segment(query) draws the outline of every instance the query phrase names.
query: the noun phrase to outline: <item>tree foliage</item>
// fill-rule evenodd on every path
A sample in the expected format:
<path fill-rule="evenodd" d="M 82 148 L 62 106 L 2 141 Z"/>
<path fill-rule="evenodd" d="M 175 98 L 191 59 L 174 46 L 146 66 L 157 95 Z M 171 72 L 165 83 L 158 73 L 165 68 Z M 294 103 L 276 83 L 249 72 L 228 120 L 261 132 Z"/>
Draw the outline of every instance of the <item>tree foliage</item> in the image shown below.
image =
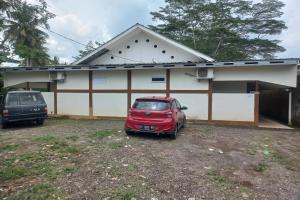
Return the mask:
<path fill-rule="evenodd" d="M 182 43 L 219 60 L 234 60 L 260 58 L 268 59 L 273 58 L 275 53 L 286 51 L 283 47 L 279 45 L 280 41 L 271 38 L 275 35 L 280 34 L 286 27 L 285 22 L 280 19 L 283 14 L 281 10 L 285 4 L 278 0 L 262 0 L 256 3 L 251 0 L 166 0 L 166 5 L 157 12 L 151 12 L 153 19 L 158 22 L 157 26 L 149 26 L 154 30 Z"/>
<path fill-rule="evenodd" d="M 77 61 L 89 54 L 102 45 L 101 43 L 97 41 L 93 42 L 94 41 L 89 41 L 85 47 L 84 49 L 80 50 L 79 51 L 79 55 L 78 55 L 72 58 L 76 59 L 74 60 Z"/>
<path fill-rule="evenodd" d="M 22 59 L 21 62 L 22 65 L 31 66 L 49 64 L 49 56 L 47 52 L 48 51 L 45 46 L 48 35 L 42 29 L 49 29 L 48 20 L 54 17 L 54 14 L 50 13 L 47 9 L 47 3 L 43 0 L 38 0 L 38 4 L 29 4 L 25 1 L 21 0 L 0 0 L 0 30 L 3 36 L 2 40 L 0 42 L 0 47 L 1 51 L 0 58 L 0 62 L 7 61 L 10 54 L 15 55 Z"/>

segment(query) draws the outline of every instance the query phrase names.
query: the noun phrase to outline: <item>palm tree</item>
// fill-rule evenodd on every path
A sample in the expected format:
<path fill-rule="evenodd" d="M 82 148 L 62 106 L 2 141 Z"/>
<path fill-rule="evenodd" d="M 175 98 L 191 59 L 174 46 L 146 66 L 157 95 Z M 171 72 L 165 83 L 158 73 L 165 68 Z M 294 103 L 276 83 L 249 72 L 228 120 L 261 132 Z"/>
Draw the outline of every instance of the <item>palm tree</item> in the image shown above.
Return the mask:
<path fill-rule="evenodd" d="M 7 18 L 4 23 L 4 41 L 8 40 L 14 49 L 14 53 L 24 60 L 21 64 L 25 64 L 27 66 L 42 65 L 47 64 L 49 60 L 49 56 L 47 53 L 47 49 L 45 46 L 47 37 L 48 37 L 47 33 L 43 32 L 40 28 L 50 28 L 47 22 L 49 19 L 54 17 L 54 15 L 46 10 L 46 5 L 42 3 L 42 6 L 38 5 L 32 5 L 22 1 L 17 5 Z"/>

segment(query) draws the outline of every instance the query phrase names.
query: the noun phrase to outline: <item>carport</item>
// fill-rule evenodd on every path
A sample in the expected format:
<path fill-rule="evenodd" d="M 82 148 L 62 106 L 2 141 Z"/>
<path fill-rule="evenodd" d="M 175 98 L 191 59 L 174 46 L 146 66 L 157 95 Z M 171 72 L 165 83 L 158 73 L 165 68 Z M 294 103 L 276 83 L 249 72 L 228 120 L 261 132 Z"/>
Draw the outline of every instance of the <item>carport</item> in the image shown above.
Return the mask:
<path fill-rule="evenodd" d="M 264 123 L 265 124 L 269 122 L 275 125 L 277 121 L 278 122 L 287 125 L 291 125 L 292 115 L 291 116 L 292 108 L 292 96 L 291 89 L 285 86 L 269 83 L 264 82 L 260 82 L 259 85 L 259 106 L 260 122 Z"/>

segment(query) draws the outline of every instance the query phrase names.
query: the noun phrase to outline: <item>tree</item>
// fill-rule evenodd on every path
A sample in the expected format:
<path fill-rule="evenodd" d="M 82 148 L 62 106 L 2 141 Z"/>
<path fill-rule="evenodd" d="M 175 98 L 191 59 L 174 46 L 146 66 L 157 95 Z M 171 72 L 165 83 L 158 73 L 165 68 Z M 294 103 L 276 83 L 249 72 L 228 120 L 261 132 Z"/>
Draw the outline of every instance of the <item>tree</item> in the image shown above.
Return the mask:
<path fill-rule="evenodd" d="M 3 47 L 8 44 L 13 53 L 22 59 L 21 64 L 28 66 L 40 65 L 49 64 L 49 56 L 47 52 L 47 48 L 45 46 L 48 35 L 41 29 L 49 29 L 48 20 L 54 17 L 54 14 L 47 11 L 47 3 L 43 0 L 39 0 L 39 4 L 35 5 L 29 4 L 27 2 L 19 0 L 8 1 L 6 0 L 0 0 L 0 5 L 4 5 L 0 11 L 2 22 L 2 26 L 3 38 L 0 45 Z M 0 55 L 6 56 L 4 53 Z"/>
<path fill-rule="evenodd" d="M 74 60 L 76 61 L 80 60 L 80 59 L 89 54 L 102 45 L 101 43 L 97 41 L 93 42 L 94 41 L 89 41 L 88 43 L 83 50 L 79 50 L 79 55 L 78 55 L 72 58 L 76 59 Z"/>
<path fill-rule="evenodd" d="M 157 26 L 149 26 L 154 30 L 195 49 L 211 56 L 219 60 L 234 60 L 260 58 L 268 59 L 273 58 L 275 53 L 284 51 L 285 49 L 279 45 L 280 41 L 271 39 L 270 36 L 280 34 L 283 30 L 287 28 L 284 21 L 280 20 L 282 14 L 281 10 L 284 5 L 280 0 L 265 0 L 255 3 L 251 0 L 218 0 L 214 1 L 208 0 L 166 0 L 166 6 L 161 8 L 158 12 L 150 12 L 154 20 L 160 22 Z"/>

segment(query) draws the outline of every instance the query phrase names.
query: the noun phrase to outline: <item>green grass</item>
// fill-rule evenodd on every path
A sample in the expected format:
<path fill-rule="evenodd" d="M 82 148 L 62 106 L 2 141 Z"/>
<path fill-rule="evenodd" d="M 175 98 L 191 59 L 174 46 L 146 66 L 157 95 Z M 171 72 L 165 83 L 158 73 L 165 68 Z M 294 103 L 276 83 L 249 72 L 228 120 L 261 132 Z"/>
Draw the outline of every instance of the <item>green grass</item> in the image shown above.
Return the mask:
<path fill-rule="evenodd" d="M 73 146 L 70 146 L 67 142 L 62 139 L 58 137 L 56 137 L 52 135 L 44 135 L 46 136 L 41 136 L 34 138 L 34 140 L 40 142 L 45 143 L 50 146 L 50 149 L 54 151 L 58 151 L 61 153 L 70 153 L 75 154 L 80 152 L 81 151 L 77 148 Z"/>
<path fill-rule="evenodd" d="M 9 158 L 3 159 L 5 158 L 0 158 L 0 180 L 3 181 L 18 179 L 23 177 L 30 176 L 42 175 L 46 176 L 50 178 L 54 178 L 58 175 L 53 165 L 50 164 L 47 157 L 44 153 L 40 152 L 36 153 L 27 153 Z"/>
<path fill-rule="evenodd" d="M 218 183 L 219 187 L 220 185 L 222 190 L 225 189 L 225 190 L 233 188 L 234 184 L 233 180 L 232 182 L 228 177 L 221 175 L 218 171 L 212 170 L 214 171 L 209 171 L 207 174 L 210 180 L 214 182 Z"/>
<path fill-rule="evenodd" d="M 71 135 L 73 136 L 67 136 L 66 139 L 69 140 L 74 141 L 74 142 L 78 140 L 79 138 L 79 136 L 75 135 Z"/>
<path fill-rule="evenodd" d="M 110 136 L 117 133 L 115 132 L 117 131 L 111 130 L 100 130 L 102 131 L 97 131 L 94 133 L 93 133 L 89 135 L 93 138 L 102 139 L 108 136 Z"/>
<path fill-rule="evenodd" d="M 75 168 L 71 167 L 66 167 L 62 170 L 66 173 L 73 173 L 75 170 Z"/>
<path fill-rule="evenodd" d="M 14 151 L 20 146 L 17 144 L 8 144 L 0 147 L 0 152 L 9 151 Z"/>
<path fill-rule="evenodd" d="M 260 163 L 254 167 L 254 170 L 257 172 L 262 172 L 266 171 L 267 167 L 267 164 L 263 163 Z"/>
<path fill-rule="evenodd" d="M 62 192 L 47 184 L 37 184 L 39 185 L 34 185 L 34 186 L 30 188 L 20 192 L 9 198 L 7 199 L 10 200 L 48 200 L 63 199 L 67 199 L 63 193 Z"/>

